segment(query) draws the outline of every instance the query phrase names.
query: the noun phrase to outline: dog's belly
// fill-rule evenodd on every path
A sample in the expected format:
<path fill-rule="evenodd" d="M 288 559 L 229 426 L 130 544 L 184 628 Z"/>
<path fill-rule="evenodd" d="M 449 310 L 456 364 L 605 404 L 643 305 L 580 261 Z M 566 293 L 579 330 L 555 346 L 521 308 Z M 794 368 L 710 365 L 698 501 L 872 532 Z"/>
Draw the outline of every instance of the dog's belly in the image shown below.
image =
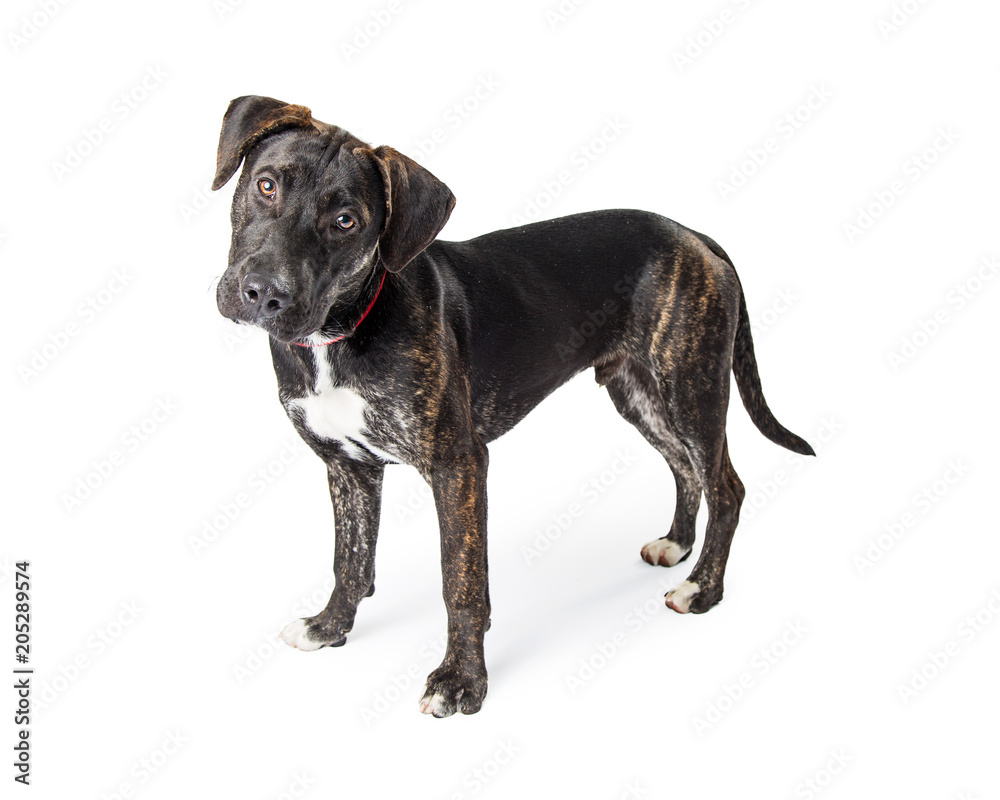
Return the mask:
<path fill-rule="evenodd" d="M 478 391 L 472 402 L 472 413 L 475 430 L 482 438 L 484 442 L 489 443 L 513 428 L 550 393 L 560 385 L 560 381 L 553 381 L 552 385 L 515 394 L 510 392 Z"/>

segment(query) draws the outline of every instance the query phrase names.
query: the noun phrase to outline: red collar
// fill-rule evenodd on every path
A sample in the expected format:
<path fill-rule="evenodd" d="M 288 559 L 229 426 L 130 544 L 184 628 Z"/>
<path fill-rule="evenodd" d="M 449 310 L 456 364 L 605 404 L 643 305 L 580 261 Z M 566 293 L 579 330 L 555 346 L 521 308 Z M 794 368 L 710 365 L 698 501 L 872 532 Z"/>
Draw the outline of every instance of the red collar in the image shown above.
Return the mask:
<path fill-rule="evenodd" d="M 344 339 L 352 332 L 357 329 L 372 309 L 383 287 L 386 277 L 387 270 L 383 270 L 382 278 L 375 295 L 361 316 L 350 331 L 328 341 L 316 344 L 297 342 L 291 342 L 291 344 L 304 347 L 320 347 L 335 343 Z"/>

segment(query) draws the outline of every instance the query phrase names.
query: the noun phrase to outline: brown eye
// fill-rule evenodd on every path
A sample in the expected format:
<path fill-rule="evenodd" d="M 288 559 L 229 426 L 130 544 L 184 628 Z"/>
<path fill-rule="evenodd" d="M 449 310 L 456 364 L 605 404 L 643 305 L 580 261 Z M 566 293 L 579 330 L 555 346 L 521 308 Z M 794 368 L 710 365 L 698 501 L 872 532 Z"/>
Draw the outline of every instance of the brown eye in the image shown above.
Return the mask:
<path fill-rule="evenodd" d="M 258 189 L 263 196 L 268 197 L 272 197 L 275 193 L 277 188 L 275 182 L 269 179 L 262 179 L 257 182 Z"/>
<path fill-rule="evenodd" d="M 354 227 L 355 221 L 349 214 L 342 214 L 336 218 L 336 225 L 343 230 L 348 230 Z"/>

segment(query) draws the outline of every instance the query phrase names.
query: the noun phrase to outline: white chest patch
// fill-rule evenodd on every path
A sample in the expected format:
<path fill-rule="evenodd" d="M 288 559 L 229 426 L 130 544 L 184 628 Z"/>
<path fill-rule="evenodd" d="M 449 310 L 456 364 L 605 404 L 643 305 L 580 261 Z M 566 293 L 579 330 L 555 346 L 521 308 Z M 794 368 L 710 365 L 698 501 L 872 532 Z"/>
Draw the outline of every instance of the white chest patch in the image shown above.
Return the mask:
<path fill-rule="evenodd" d="M 310 431 L 318 438 L 340 442 L 349 456 L 357 459 L 364 458 L 360 445 L 384 460 L 394 461 L 398 460 L 371 442 L 366 415 L 368 404 L 358 393 L 347 387 L 334 385 L 330 364 L 321 348 L 313 348 L 313 355 L 317 378 L 313 390 L 304 397 L 289 401 L 289 408 L 301 411 L 303 421 Z"/>

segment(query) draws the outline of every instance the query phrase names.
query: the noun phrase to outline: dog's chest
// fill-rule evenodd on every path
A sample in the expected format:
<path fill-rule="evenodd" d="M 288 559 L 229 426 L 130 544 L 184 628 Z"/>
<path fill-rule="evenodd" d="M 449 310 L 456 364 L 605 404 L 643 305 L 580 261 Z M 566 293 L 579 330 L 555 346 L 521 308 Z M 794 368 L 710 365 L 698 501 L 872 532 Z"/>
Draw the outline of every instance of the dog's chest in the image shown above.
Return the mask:
<path fill-rule="evenodd" d="M 372 410 L 367 402 L 358 392 L 347 386 L 336 384 L 330 364 L 322 351 L 314 351 L 315 373 L 311 389 L 307 389 L 305 396 L 286 400 L 285 405 L 290 415 L 297 417 L 299 421 L 313 437 L 324 442 L 338 442 L 349 457 L 363 460 L 370 454 L 386 461 L 398 461 L 397 457 L 385 451 L 370 431 Z"/>

